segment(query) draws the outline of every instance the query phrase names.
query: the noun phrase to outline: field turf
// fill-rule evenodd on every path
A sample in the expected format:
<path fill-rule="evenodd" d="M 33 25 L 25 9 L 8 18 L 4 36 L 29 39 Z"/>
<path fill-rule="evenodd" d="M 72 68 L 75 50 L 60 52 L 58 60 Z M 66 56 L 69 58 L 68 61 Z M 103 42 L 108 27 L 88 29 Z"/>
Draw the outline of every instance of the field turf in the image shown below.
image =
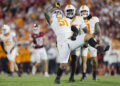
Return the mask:
<path fill-rule="evenodd" d="M 71 83 L 68 81 L 69 77 L 68 75 L 63 75 L 62 79 L 61 80 L 61 84 L 59 85 L 57 85 L 53 83 L 54 81 L 55 75 L 51 75 L 50 77 L 45 77 L 42 75 L 36 74 L 38 75 L 26 75 L 28 74 L 21 75 L 23 76 L 19 78 L 16 74 L 14 77 L 9 77 L 8 75 L 4 74 L 0 74 L 0 86 L 120 86 L 120 76 L 98 76 L 98 80 L 97 81 L 93 81 L 91 75 L 87 75 L 87 81 L 80 81 L 81 75 L 76 75 L 75 78 L 76 82 L 72 83 Z"/>

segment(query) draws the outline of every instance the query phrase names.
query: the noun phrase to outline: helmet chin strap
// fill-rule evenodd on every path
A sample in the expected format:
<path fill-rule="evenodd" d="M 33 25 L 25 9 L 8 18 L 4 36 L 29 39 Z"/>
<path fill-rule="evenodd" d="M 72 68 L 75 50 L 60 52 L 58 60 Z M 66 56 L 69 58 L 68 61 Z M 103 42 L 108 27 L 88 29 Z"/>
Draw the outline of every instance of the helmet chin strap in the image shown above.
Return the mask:
<path fill-rule="evenodd" d="M 72 16 L 74 17 L 68 17 L 66 18 L 72 19 L 76 16 Z"/>
<path fill-rule="evenodd" d="M 83 18 L 88 20 L 92 18 L 92 15 L 91 14 L 86 17 Z"/>
<path fill-rule="evenodd" d="M 10 33 L 8 32 L 6 33 L 4 33 L 4 35 L 8 35 Z"/>

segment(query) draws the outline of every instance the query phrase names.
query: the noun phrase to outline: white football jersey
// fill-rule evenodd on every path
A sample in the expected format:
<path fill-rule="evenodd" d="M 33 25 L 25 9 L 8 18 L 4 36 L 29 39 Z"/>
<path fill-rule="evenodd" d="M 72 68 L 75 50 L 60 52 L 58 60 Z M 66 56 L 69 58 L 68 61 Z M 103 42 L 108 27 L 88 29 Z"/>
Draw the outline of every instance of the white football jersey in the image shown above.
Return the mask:
<path fill-rule="evenodd" d="M 79 16 L 74 16 L 76 17 L 72 20 L 71 25 L 73 25 L 77 27 L 81 35 L 83 32 L 84 34 L 83 29 L 84 27 L 85 29 L 86 25 L 84 22 L 84 21 L 83 17 Z"/>
<path fill-rule="evenodd" d="M 71 20 L 67 18 L 59 18 L 53 17 L 52 20 L 51 26 L 53 30 L 54 31 L 57 38 L 58 43 L 60 41 L 64 41 L 72 36 L 71 25 L 70 24 Z"/>
<path fill-rule="evenodd" d="M 0 39 L 4 42 L 6 49 L 7 52 L 9 53 L 11 49 L 12 49 L 15 44 L 13 37 L 17 36 L 16 35 L 15 32 L 10 32 L 7 36 L 3 34 L 1 34 Z"/>
<path fill-rule="evenodd" d="M 94 34 L 95 32 L 95 24 L 100 21 L 99 20 L 97 17 L 93 17 L 89 20 L 84 20 L 84 21 L 86 24 L 87 25 L 89 34 Z"/>

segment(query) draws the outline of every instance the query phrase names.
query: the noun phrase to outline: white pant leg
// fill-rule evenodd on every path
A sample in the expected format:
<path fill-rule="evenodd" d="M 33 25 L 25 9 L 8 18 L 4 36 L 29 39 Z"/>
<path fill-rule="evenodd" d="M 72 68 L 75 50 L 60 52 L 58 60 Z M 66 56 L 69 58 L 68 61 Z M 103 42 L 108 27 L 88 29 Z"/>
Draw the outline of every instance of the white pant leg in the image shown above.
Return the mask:
<path fill-rule="evenodd" d="M 63 43 L 58 42 L 57 45 L 58 51 L 58 55 L 57 62 L 60 63 L 68 63 L 70 53 L 70 49 L 67 42 L 61 42 Z"/>
<path fill-rule="evenodd" d="M 87 48 L 83 48 L 82 46 L 81 51 L 81 55 L 87 57 L 88 53 L 88 46 Z"/>
<path fill-rule="evenodd" d="M 80 56 L 81 52 L 81 48 L 82 47 L 78 48 L 72 51 L 71 54 L 72 55 Z"/>
<path fill-rule="evenodd" d="M 81 52 L 81 48 L 82 47 L 76 49 L 76 55 L 79 56 L 80 56 Z"/>
<path fill-rule="evenodd" d="M 13 61 L 15 62 L 15 58 L 17 53 L 17 47 L 15 47 L 10 54 L 10 51 L 7 55 L 8 60 Z"/>
<path fill-rule="evenodd" d="M 47 59 L 47 54 L 45 48 L 43 47 L 44 48 L 40 48 L 39 51 L 40 56 L 40 60 L 47 60 L 48 58 Z"/>
<path fill-rule="evenodd" d="M 90 52 L 90 57 L 97 57 L 97 49 L 94 48 L 90 46 L 88 46 L 89 54 Z"/>
<path fill-rule="evenodd" d="M 39 49 L 33 49 L 31 57 L 31 62 L 35 63 L 34 62 L 40 63 L 38 62 L 40 62 L 40 58 Z"/>
<path fill-rule="evenodd" d="M 73 41 L 69 39 L 68 42 L 69 45 L 71 50 L 72 51 L 80 47 L 85 44 L 84 40 L 85 34 L 82 34 L 77 36 L 75 41 Z"/>

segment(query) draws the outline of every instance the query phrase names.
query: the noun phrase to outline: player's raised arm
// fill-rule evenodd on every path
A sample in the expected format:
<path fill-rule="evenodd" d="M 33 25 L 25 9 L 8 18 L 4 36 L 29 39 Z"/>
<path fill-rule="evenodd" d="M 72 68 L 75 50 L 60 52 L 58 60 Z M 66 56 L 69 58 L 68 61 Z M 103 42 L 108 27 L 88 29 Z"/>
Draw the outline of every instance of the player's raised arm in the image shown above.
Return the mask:
<path fill-rule="evenodd" d="M 0 37 L 0 45 L 2 49 L 2 50 L 6 55 L 7 53 L 6 49 L 5 51 L 4 43 L 1 39 L 1 34 Z"/>
<path fill-rule="evenodd" d="M 7 52 L 4 47 L 4 42 L 2 41 L 0 41 L 0 43 L 2 50 L 6 55 L 7 53 Z"/>
<path fill-rule="evenodd" d="M 46 19 L 49 25 L 50 24 L 51 24 L 50 20 L 51 22 L 51 13 L 52 9 L 56 7 L 59 8 L 60 6 L 61 5 L 57 2 L 55 2 L 55 3 L 47 7 L 49 8 L 46 8 L 44 14 Z"/>
<path fill-rule="evenodd" d="M 49 25 L 50 23 L 50 13 L 51 15 L 50 11 L 53 9 L 53 5 L 51 5 L 46 9 L 44 14 L 46 19 L 48 23 Z"/>

